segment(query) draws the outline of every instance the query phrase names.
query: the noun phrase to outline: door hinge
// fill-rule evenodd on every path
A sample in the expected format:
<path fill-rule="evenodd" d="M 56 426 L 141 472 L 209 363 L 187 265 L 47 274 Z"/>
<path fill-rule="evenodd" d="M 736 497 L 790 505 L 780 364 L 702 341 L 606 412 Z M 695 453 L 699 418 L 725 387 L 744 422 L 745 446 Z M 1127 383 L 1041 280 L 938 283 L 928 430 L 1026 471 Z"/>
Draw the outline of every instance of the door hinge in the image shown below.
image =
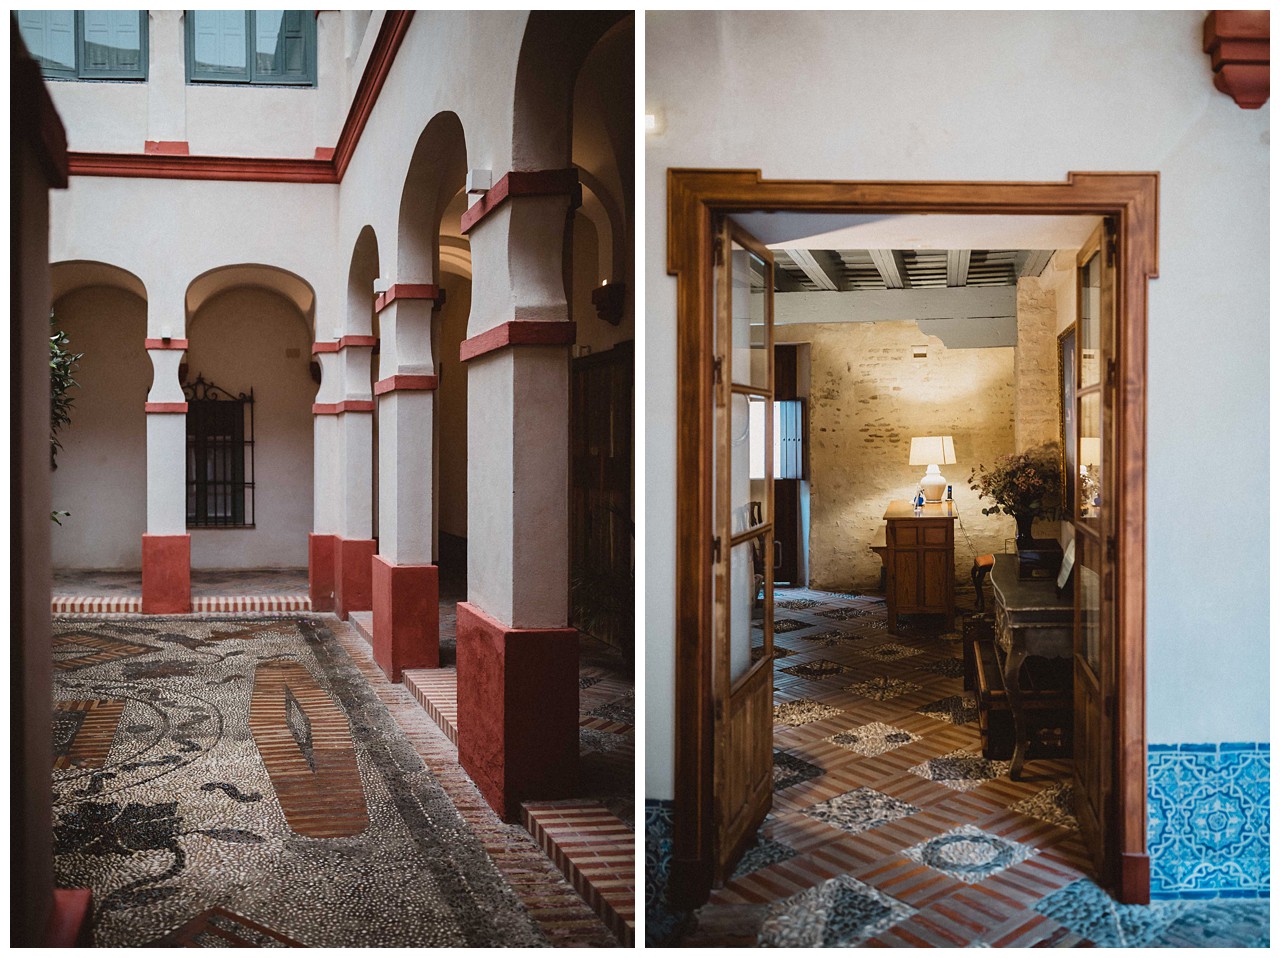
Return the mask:
<path fill-rule="evenodd" d="M 1106 261 L 1107 267 L 1113 267 L 1116 260 L 1118 245 L 1118 239 L 1116 225 L 1113 219 L 1109 217 L 1105 219 L 1105 239 Z"/>
<path fill-rule="evenodd" d="M 712 563 L 717 565 L 721 560 L 721 538 L 718 536 L 714 536 L 711 541 L 711 551 Z"/>
<path fill-rule="evenodd" d="M 713 257 L 714 265 L 718 267 L 724 265 L 724 238 L 722 234 L 715 237 L 713 244 Z"/>
<path fill-rule="evenodd" d="M 721 384 L 723 375 L 723 356 L 714 356 L 712 363 L 712 381 L 714 386 L 718 386 Z"/>
<path fill-rule="evenodd" d="M 1116 382 L 1116 361 L 1114 357 L 1108 357 L 1106 363 L 1105 386 L 1107 390 L 1114 390 Z"/>

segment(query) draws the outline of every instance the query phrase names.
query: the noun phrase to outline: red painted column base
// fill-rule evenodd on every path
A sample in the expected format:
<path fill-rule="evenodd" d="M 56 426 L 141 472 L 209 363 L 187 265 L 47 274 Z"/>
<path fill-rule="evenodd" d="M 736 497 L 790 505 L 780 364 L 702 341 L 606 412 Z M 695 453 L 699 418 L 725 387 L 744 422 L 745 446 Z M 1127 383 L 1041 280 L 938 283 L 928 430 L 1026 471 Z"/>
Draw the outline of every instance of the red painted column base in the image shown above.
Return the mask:
<path fill-rule="evenodd" d="M 309 594 L 312 611 L 332 612 L 335 607 L 335 596 L 336 582 L 335 573 L 337 536 L 311 533 L 309 537 L 308 546 Z"/>
<path fill-rule="evenodd" d="M 367 611 L 372 609 L 372 559 L 377 549 L 376 540 L 360 540 L 335 537 L 335 612 L 345 621 L 353 611 Z"/>
<path fill-rule="evenodd" d="M 516 629 L 504 625 L 468 603 L 457 604 L 458 749 L 460 762 L 488 802 L 506 822 L 517 821 L 523 800 L 570 798 L 576 793 L 578 776 L 578 641 L 576 629 Z"/>
<path fill-rule="evenodd" d="M 184 614 L 191 612 L 190 565 L 190 534 L 154 535 L 144 534 L 142 538 L 142 611 L 148 614 Z"/>
<path fill-rule="evenodd" d="M 373 637 L 372 648 L 374 660 L 392 682 L 399 682 L 404 668 L 438 668 L 440 663 L 439 644 L 439 602 L 438 569 L 433 565 L 397 565 L 376 554 L 372 560 Z"/>
<path fill-rule="evenodd" d="M 50 916 L 43 946 L 49 948 L 92 947 L 91 917 L 91 890 L 87 888 L 53 889 L 53 910 Z"/>

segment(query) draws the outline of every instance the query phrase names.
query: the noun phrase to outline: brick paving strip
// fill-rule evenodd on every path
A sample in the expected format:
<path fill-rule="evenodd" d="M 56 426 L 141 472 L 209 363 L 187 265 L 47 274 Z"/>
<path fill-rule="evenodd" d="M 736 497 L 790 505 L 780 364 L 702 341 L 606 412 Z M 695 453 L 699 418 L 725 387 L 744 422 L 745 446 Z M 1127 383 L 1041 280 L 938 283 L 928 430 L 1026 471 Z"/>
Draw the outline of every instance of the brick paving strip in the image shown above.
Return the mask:
<path fill-rule="evenodd" d="M 355 629 L 331 615 L 321 617 L 392 716 L 530 914 L 553 946 L 619 947 L 620 942 L 548 858 L 547 854 L 523 827 L 501 822 L 458 763 L 456 747 L 404 686 L 391 684 L 374 662 L 368 644 Z"/>

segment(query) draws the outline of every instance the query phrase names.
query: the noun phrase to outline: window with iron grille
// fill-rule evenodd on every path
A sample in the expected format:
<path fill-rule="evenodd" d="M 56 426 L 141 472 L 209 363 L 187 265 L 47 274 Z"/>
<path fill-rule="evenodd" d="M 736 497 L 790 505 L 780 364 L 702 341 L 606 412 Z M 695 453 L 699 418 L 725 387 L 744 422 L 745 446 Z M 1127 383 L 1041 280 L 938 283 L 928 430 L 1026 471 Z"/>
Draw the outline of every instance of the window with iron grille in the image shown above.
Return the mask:
<path fill-rule="evenodd" d="M 254 392 L 233 395 L 199 376 L 195 382 L 183 386 L 187 399 L 187 527 L 192 528 L 228 527 L 247 528 L 255 525 L 254 490 Z"/>

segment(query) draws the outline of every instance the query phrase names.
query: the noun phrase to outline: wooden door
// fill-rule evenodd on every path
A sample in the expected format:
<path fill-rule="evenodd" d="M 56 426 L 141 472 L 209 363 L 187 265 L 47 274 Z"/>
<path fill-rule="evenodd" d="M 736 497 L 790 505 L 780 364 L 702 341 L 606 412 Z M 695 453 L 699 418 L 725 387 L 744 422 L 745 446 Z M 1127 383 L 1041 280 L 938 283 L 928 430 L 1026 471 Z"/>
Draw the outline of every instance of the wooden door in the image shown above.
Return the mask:
<path fill-rule="evenodd" d="M 727 879 L 770 808 L 772 793 L 773 558 L 774 538 L 773 475 L 773 256 L 763 245 L 726 218 L 720 228 L 715 248 L 716 261 L 714 462 L 715 466 L 713 553 L 712 689 L 713 709 L 713 865 L 716 884 Z"/>
<path fill-rule="evenodd" d="M 1117 849 L 1110 848 L 1107 841 L 1115 794 L 1117 673 L 1116 574 L 1117 493 L 1113 413 L 1115 402 L 1115 236 L 1109 219 L 1095 233 L 1078 255 L 1078 307 L 1076 416 L 1078 477 L 1074 502 L 1068 504 L 1076 542 L 1074 652 L 1074 788 L 1077 817 L 1100 878 L 1107 883 L 1113 881 Z"/>

